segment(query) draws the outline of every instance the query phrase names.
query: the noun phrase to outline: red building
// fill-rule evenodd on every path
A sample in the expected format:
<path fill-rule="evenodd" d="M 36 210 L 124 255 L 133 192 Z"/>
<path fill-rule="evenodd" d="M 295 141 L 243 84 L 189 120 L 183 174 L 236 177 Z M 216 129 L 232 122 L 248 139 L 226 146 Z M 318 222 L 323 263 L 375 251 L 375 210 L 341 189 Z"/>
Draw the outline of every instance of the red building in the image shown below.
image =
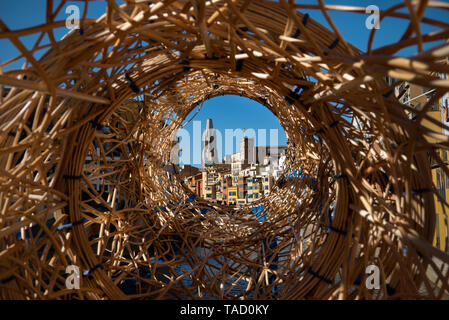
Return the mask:
<path fill-rule="evenodd" d="M 230 177 L 226 177 L 221 181 L 222 187 L 222 203 L 227 205 L 229 197 L 228 196 L 228 188 L 232 186 L 232 178 Z"/>
<path fill-rule="evenodd" d="M 243 176 L 239 176 L 238 179 L 238 204 L 246 204 L 247 202 L 247 177 Z"/>

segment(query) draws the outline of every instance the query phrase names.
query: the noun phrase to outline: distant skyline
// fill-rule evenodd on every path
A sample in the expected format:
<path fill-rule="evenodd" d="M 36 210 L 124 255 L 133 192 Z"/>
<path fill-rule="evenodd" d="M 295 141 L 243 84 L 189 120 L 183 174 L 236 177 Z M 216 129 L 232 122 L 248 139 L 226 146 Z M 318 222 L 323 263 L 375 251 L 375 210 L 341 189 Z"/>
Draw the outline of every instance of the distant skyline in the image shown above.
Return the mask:
<path fill-rule="evenodd" d="M 270 130 L 277 130 L 277 143 L 272 145 L 286 146 L 287 142 L 285 132 L 276 116 L 268 109 L 259 103 L 247 98 L 233 95 L 226 95 L 213 98 L 205 102 L 199 112 L 184 128 L 189 132 L 190 137 L 190 147 L 194 144 L 193 139 L 198 139 L 194 133 L 194 121 L 201 121 L 201 135 L 206 127 L 206 123 L 209 118 L 213 120 L 213 127 L 219 131 L 222 135 L 221 146 L 221 152 L 218 153 L 218 159 L 220 163 L 224 156 L 231 153 L 225 151 L 225 135 L 226 129 L 236 130 L 237 129 L 245 129 L 245 133 L 248 134 L 252 128 L 256 133 L 255 146 L 270 145 Z M 194 163 L 194 148 L 190 148 L 190 163 L 187 163 L 201 168 L 201 164 Z M 240 152 L 240 141 L 234 141 L 232 153 Z M 189 114 L 183 124 L 185 124 L 199 110 L 199 105 Z M 256 136 L 264 132 L 261 130 L 266 130 L 266 138 L 264 142 Z M 274 135 L 271 139 L 275 138 Z"/>

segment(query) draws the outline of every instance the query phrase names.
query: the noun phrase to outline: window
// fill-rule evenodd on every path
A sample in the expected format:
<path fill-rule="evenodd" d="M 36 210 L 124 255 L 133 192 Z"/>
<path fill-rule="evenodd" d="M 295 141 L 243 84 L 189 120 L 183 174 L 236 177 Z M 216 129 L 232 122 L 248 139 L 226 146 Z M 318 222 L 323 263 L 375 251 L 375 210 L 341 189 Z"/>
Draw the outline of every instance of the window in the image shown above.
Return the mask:
<path fill-rule="evenodd" d="M 441 198 L 445 201 L 446 200 L 445 193 L 445 180 L 443 177 L 443 173 L 441 169 L 442 168 L 438 168 L 436 172 L 437 188 Z M 440 200 L 439 198 L 438 200 Z"/>
<path fill-rule="evenodd" d="M 431 106 L 431 110 L 429 111 L 438 111 L 439 109 L 438 101 L 437 101 Z M 428 94 L 427 95 L 427 102 L 430 101 L 434 94 L 433 92 Z M 429 90 L 424 88 L 424 92 L 426 92 Z"/>
<path fill-rule="evenodd" d="M 437 214 L 436 221 L 436 247 L 439 248 L 440 248 L 440 234 L 439 221 L 439 217 Z"/>

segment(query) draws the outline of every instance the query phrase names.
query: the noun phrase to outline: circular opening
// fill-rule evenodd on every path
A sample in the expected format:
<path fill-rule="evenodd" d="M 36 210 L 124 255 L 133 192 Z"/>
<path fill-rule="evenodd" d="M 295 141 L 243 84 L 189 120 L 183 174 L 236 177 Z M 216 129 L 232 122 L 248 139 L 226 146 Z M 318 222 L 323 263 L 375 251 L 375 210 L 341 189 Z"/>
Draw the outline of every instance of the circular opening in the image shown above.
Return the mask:
<path fill-rule="evenodd" d="M 244 97 L 229 95 L 210 99 L 198 106 L 189 114 L 176 134 L 174 156 L 173 163 L 179 163 L 181 177 L 192 192 L 198 196 L 214 203 L 225 204 L 238 207 L 255 203 L 269 193 L 278 178 L 282 176 L 287 147 L 287 140 L 285 132 L 277 119 L 269 110 L 259 103 Z"/>

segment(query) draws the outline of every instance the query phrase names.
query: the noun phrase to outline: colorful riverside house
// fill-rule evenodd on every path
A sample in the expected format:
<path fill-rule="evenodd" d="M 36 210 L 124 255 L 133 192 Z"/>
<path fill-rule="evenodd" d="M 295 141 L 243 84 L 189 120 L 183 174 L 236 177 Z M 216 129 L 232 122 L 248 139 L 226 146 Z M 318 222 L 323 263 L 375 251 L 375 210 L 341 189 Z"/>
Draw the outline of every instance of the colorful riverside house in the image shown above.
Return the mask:
<path fill-rule="evenodd" d="M 207 170 L 203 170 L 202 173 L 202 188 L 203 198 L 207 200 L 215 200 L 216 198 L 216 186 L 215 188 L 216 180 L 216 173 L 214 172 L 208 172 Z"/>
<path fill-rule="evenodd" d="M 239 176 L 238 179 L 238 195 L 237 204 L 239 205 L 243 205 L 247 203 L 247 177 L 245 176 Z"/>
<path fill-rule="evenodd" d="M 254 178 L 253 179 L 253 200 L 255 201 L 259 199 L 264 195 L 263 191 L 262 178 L 258 177 Z"/>
<path fill-rule="evenodd" d="M 247 178 L 247 193 L 248 203 L 250 203 L 254 201 L 253 198 L 253 180 L 254 178 L 250 176 L 250 177 Z"/>
<path fill-rule="evenodd" d="M 268 195 L 269 194 L 271 189 L 274 184 L 274 177 L 270 176 L 263 176 L 262 179 L 263 194 L 266 195 Z"/>
<path fill-rule="evenodd" d="M 220 183 L 216 185 L 216 202 L 221 204 L 223 199 L 222 188 L 222 187 L 221 183 Z"/>
<path fill-rule="evenodd" d="M 230 186 L 226 189 L 228 189 L 228 204 L 231 205 L 236 205 L 237 203 L 237 186 Z"/>
<path fill-rule="evenodd" d="M 264 195 L 262 182 L 263 178 L 261 177 L 248 177 L 247 181 L 247 185 L 248 193 L 247 192 L 248 199 L 248 203 L 250 203 L 259 199 Z"/>
<path fill-rule="evenodd" d="M 439 239 L 446 239 L 449 232 L 448 216 L 449 214 L 449 207 L 442 202 L 449 200 L 449 178 L 440 167 L 432 169 L 432 177 L 433 183 L 437 189 L 442 201 L 435 194 L 435 204 L 437 217 L 436 222 L 436 230 L 433 245 L 443 251 L 449 251 L 449 244 Z M 420 110 L 424 107 L 427 102 L 432 98 L 434 91 L 424 87 L 404 82 L 401 86 L 396 87 L 396 94 L 400 96 L 400 101 L 403 103 Z M 428 112 L 429 117 L 436 120 L 436 124 L 424 118 L 422 124 L 437 134 L 449 136 L 449 130 L 443 129 L 439 123 L 449 126 L 448 94 L 446 93 L 444 96 L 433 104 Z M 448 166 L 448 150 L 435 150 L 442 160 Z M 435 142 L 441 140 L 436 137 L 428 136 L 424 137 L 430 142 Z M 443 79 L 447 79 L 447 73 L 438 75 Z M 410 119 L 416 115 L 409 113 Z M 432 164 L 436 164 L 436 160 L 432 158 Z"/>
<path fill-rule="evenodd" d="M 222 203 L 224 204 L 228 204 L 228 188 L 232 186 L 232 178 L 231 176 L 227 176 L 221 181 L 222 199 Z"/>

